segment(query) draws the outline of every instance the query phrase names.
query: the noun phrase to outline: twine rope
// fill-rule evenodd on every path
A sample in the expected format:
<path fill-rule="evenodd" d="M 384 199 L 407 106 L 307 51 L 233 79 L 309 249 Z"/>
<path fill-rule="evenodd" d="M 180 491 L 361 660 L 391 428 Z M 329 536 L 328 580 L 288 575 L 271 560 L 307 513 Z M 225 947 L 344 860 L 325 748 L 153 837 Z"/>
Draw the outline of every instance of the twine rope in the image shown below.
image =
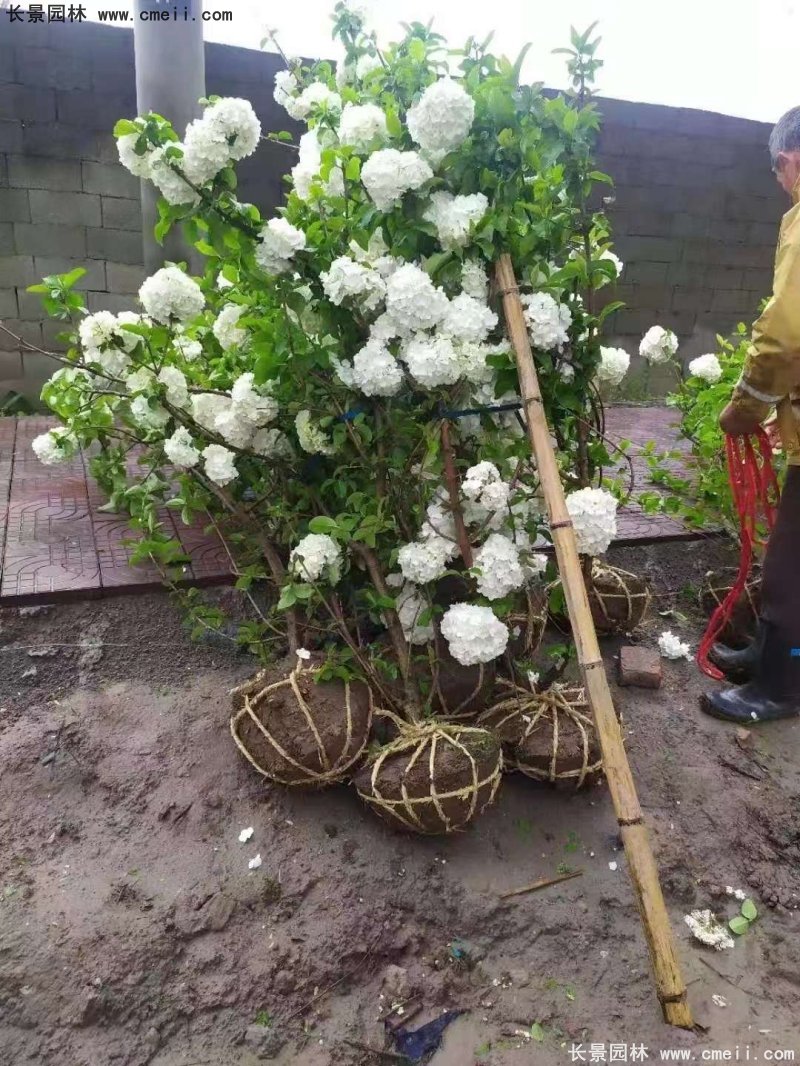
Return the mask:
<path fill-rule="evenodd" d="M 284 785 L 323 784 L 341 780 L 360 757 L 367 743 L 370 726 L 365 730 L 363 741 L 354 753 L 348 756 L 354 735 L 354 725 L 350 682 L 345 680 L 345 743 L 339 757 L 332 763 L 316 724 L 311 710 L 298 684 L 298 676 L 314 673 L 313 668 L 304 670 L 299 664 L 292 671 L 289 676 L 264 687 L 253 697 L 253 693 L 263 680 L 265 671 L 232 690 L 233 700 L 243 696 L 243 706 L 230 718 L 230 731 L 235 744 L 246 759 L 260 774 Z M 274 693 L 287 687 L 291 688 L 298 706 L 315 741 L 319 760 L 323 768 L 321 772 L 295 759 L 265 726 L 257 712 L 258 708 Z M 300 773 L 301 779 L 287 779 L 263 767 L 249 750 L 240 736 L 240 724 L 244 718 L 249 718 L 263 738 L 281 758 Z M 369 700 L 368 723 L 373 718 L 373 698 L 369 686 L 365 686 Z"/>

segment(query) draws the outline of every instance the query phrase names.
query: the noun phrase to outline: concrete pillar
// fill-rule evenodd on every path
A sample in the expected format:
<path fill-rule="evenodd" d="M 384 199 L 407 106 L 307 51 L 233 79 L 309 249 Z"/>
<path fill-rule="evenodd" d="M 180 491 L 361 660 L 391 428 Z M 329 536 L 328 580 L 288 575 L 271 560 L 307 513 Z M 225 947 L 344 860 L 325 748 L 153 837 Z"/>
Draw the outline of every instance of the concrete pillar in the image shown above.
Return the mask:
<path fill-rule="evenodd" d="M 198 100 L 205 96 L 205 73 L 202 12 L 202 0 L 134 0 L 134 33 L 137 101 L 137 112 L 141 115 L 153 110 L 170 120 L 178 135 L 182 138 L 187 124 L 202 112 Z M 160 246 L 154 239 L 153 230 L 157 217 L 158 192 L 150 182 L 142 181 L 142 210 L 144 263 L 149 274 L 155 271 L 167 260 L 192 260 L 197 258 L 186 245 L 177 229 L 172 231 Z"/>

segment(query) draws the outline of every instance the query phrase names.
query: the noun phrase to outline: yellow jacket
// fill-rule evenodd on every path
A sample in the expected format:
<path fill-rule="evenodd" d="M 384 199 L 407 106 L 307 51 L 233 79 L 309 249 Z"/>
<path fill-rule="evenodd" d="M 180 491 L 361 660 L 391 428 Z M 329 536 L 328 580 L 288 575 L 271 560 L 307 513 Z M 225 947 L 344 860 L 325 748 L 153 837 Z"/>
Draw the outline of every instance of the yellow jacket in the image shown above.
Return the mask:
<path fill-rule="evenodd" d="M 800 179 L 793 189 L 794 205 L 782 219 L 775 263 L 773 294 L 753 327 L 752 342 L 740 379 L 733 393 L 732 402 L 737 408 L 763 422 L 773 406 L 790 394 L 795 415 L 800 417 Z M 781 436 L 789 463 L 800 466 L 800 439 L 795 422 L 790 428 L 782 429 Z"/>

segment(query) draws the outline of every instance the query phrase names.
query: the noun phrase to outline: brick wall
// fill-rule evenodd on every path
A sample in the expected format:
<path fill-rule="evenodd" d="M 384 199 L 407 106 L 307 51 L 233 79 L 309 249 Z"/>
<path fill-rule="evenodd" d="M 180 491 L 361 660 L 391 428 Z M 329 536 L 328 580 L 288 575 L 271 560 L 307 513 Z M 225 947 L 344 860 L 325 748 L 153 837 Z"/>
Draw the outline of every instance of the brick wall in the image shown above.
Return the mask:
<path fill-rule="evenodd" d="M 88 272 L 81 282 L 90 308 L 127 309 L 143 277 L 138 182 L 119 165 L 111 130 L 117 118 L 136 114 L 132 32 L 90 24 L 6 24 L 0 22 L 0 316 L 13 331 L 46 348 L 55 347 L 60 325 L 42 319 L 38 300 L 24 289 L 43 275 L 84 265 Z M 777 224 L 785 206 L 769 171 L 765 147 L 769 126 L 704 112 L 604 100 L 599 165 L 617 180 L 610 209 L 618 252 L 627 266 L 617 293 L 629 306 L 609 323 L 614 340 L 635 353 L 642 332 L 657 320 L 681 336 L 683 355 L 687 358 L 713 348 L 715 332 L 727 332 L 738 319 L 751 319 L 760 298 L 768 292 Z M 212 44 L 206 46 L 207 92 L 250 98 L 266 130 L 284 129 L 292 125 L 271 98 L 276 59 L 256 51 Z M 286 149 L 266 143 L 239 167 L 241 197 L 269 211 L 281 200 L 281 173 L 287 169 Z M 13 341 L 0 332 L 0 395 L 13 388 L 34 396 L 55 365 L 44 355 L 21 355 Z M 655 375 L 649 384 L 658 388 L 665 383 Z"/>

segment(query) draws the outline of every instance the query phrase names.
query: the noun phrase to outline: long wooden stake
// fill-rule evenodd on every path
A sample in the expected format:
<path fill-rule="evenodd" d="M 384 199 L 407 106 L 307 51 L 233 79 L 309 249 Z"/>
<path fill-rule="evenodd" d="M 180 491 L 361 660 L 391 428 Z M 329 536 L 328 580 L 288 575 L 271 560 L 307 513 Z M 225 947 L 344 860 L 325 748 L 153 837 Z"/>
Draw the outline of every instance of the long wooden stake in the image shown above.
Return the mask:
<path fill-rule="evenodd" d="M 580 665 L 589 702 L 593 711 L 607 778 L 650 955 L 658 996 L 666 1022 L 686 1029 L 694 1026 L 660 883 L 616 715 L 588 601 L 573 526 L 567 507 L 548 427 L 512 262 L 508 254 L 501 256 L 496 266 L 496 281 L 503 300 L 506 323 L 515 354 L 528 434 L 549 514 L 550 527 Z"/>

